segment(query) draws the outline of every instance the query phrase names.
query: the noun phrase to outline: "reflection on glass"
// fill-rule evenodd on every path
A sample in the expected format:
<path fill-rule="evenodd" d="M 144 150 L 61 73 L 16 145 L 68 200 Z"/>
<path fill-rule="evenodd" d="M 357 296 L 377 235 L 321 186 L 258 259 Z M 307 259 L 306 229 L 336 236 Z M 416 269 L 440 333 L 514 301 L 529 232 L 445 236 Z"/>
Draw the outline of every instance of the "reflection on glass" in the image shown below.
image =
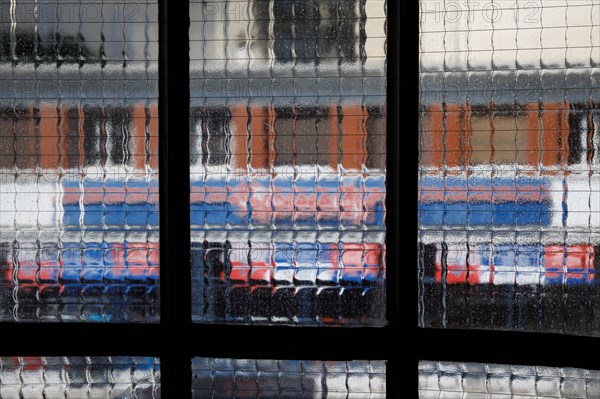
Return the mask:
<path fill-rule="evenodd" d="M 600 397 L 600 372 L 596 371 L 570 368 L 552 368 L 548 367 L 447 362 L 421 361 L 419 365 L 419 398 L 424 399 L 480 397 L 509 398 L 519 397 L 537 399 L 582 398 Z"/>
<path fill-rule="evenodd" d="M 476 7 L 462 9 L 462 18 L 445 13 L 431 1 L 422 0 L 420 19 L 419 229 L 420 325 L 430 327 L 506 329 L 592 335 L 600 335 L 600 318 L 597 314 L 600 264 L 600 120 L 600 4 L 591 0 L 581 1 L 574 5 L 565 0 L 552 1 L 552 6 L 499 2 L 495 14 Z"/>
<path fill-rule="evenodd" d="M 193 296 L 193 320 L 199 322 L 324 325 L 384 325 L 385 321 L 385 198 L 386 131 L 385 74 L 386 10 L 384 0 L 194 1 L 190 4 L 191 105 L 191 205 Z"/>
<path fill-rule="evenodd" d="M 386 361 L 327 361 L 230 359 L 208 358 L 194 358 L 192 362 L 192 399 L 217 398 L 262 398 L 266 399 L 287 398 L 361 398 L 382 399 L 386 397 Z"/>
<path fill-rule="evenodd" d="M 0 362 L 0 396 L 4 398 L 99 398 L 112 399 L 123 398 L 156 399 L 160 398 L 160 361 L 156 358 L 132 357 L 1 357 Z"/>
<path fill-rule="evenodd" d="M 116 2 L 40 0 L 36 1 L 0 0 L 0 321 L 158 321 L 159 248 L 158 243 L 158 217 L 157 4 L 152 0 L 133 3 Z"/>

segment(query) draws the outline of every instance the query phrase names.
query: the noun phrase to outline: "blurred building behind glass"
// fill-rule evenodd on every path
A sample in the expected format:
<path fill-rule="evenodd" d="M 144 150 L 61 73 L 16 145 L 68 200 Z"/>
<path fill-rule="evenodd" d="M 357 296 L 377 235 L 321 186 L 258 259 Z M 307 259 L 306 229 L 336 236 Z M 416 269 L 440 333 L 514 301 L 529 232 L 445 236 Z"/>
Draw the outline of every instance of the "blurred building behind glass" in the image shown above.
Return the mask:
<path fill-rule="evenodd" d="M 157 4 L 153 2 L 34 1 L 2 0 L 0 4 L 0 210 L 0 319 L 21 321 L 158 321 L 158 109 L 158 37 Z"/>
<path fill-rule="evenodd" d="M 599 335 L 600 319 L 596 302 L 600 264 L 600 92 L 600 4 L 595 0 L 542 2 L 496 1 L 484 4 L 421 0 L 420 5 L 419 217 L 420 325 L 431 327 L 486 328 Z"/>
<path fill-rule="evenodd" d="M 385 317 L 385 172 L 386 2 L 381 0 L 353 1 L 193 1 L 190 6 L 191 138 L 193 305 L 196 322 L 382 325 Z"/>

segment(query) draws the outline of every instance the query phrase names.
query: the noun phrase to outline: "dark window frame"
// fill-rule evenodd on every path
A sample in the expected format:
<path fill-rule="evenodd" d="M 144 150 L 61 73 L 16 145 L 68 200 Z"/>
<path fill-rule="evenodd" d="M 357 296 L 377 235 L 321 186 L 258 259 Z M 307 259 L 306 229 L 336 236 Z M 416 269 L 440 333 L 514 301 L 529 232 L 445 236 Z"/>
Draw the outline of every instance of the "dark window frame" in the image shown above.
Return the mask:
<path fill-rule="evenodd" d="M 212 357 L 325 360 L 388 360 L 388 397 L 401 397 L 401 383 L 400 364 L 409 364 L 408 375 L 417 368 L 401 355 L 423 345 L 416 342 L 402 342 L 402 334 L 415 324 L 410 316 L 414 310 L 415 298 L 411 289 L 400 289 L 400 270 L 411 270 L 412 260 L 410 256 L 404 258 L 407 262 L 399 262 L 401 253 L 407 254 L 407 248 L 399 248 L 399 195 L 400 179 L 398 135 L 399 116 L 399 47 L 400 3 L 393 0 L 387 1 L 387 56 L 388 85 L 387 90 L 387 217 L 387 326 L 380 328 L 369 327 L 353 328 L 216 325 L 192 324 L 191 313 L 189 129 L 189 54 L 181 51 L 181 42 L 189 42 L 189 0 L 159 0 L 159 133 L 160 247 L 160 278 L 161 322 L 156 324 L 98 323 L 2 323 L 3 335 L 10 338 L 10 345 L 0 351 L 1 356 L 151 356 L 160 358 L 162 398 L 186 398 L 191 396 L 191 359 L 197 356 Z M 402 185 L 413 188 L 413 174 L 407 173 L 402 175 Z M 414 279 L 404 279 L 403 288 L 416 286 Z M 244 345 L 232 344 L 233 337 L 244 337 Z M 400 320 L 400 302 L 404 311 Z"/>

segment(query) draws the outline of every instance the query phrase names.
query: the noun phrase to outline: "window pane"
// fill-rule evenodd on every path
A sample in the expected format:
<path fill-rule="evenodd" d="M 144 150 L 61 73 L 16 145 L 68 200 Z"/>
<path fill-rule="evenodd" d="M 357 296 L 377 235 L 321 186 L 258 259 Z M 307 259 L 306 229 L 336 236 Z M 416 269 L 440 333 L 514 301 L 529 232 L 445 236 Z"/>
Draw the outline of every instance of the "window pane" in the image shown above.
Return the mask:
<path fill-rule="evenodd" d="M 546 367 L 467 363 L 421 361 L 419 365 L 419 399 L 480 397 L 484 394 L 493 395 L 494 398 L 512 398 L 516 397 L 546 399 L 571 398 L 590 398 L 600 396 L 600 372 L 596 371 L 570 368 L 554 368 Z"/>
<path fill-rule="evenodd" d="M 386 361 L 319 361 L 297 360 L 273 360 L 194 358 L 192 362 L 192 399 L 215 398 L 262 398 L 266 399 L 277 398 L 363 398 L 382 399 L 386 397 Z"/>
<path fill-rule="evenodd" d="M 152 399 L 160 398 L 160 361 L 156 358 L 133 357 L 3 357 L 0 360 L 0 395 L 4 398 L 104 398 L 108 399 L 125 398 Z"/>
<path fill-rule="evenodd" d="M 59 1 L 40 0 L 36 2 L 15 0 L 1 5 L 0 37 L 2 41 L 0 65 L 0 239 L 0 321 L 158 321 L 159 250 L 158 245 L 158 218 L 157 3 L 153 0 L 135 2 Z"/>
<path fill-rule="evenodd" d="M 385 325 L 385 127 L 386 123 L 385 2 L 381 0 L 294 0 L 208 1 L 191 0 L 191 80 L 191 176 L 193 303 L 193 320 L 199 322 L 324 325 Z"/>
<path fill-rule="evenodd" d="M 484 328 L 594 335 L 600 334 L 598 310 L 600 243 L 600 5 L 594 0 L 538 2 L 495 1 L 484 6 L 461 7 L 456 3 L 421 0 L 420 29 L 419 265 L 420 281 L 420 325 L 429 327 Z"/>

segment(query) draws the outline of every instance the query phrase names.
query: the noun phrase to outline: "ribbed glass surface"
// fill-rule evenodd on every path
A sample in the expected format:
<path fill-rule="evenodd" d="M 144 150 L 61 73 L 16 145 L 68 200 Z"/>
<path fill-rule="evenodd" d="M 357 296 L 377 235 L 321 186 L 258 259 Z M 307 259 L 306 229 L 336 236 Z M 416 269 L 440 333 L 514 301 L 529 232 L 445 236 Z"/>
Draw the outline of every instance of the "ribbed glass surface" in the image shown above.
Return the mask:
<path fill-rule="evenodd" d="M 481 328 L 600 335 L 599 294 L 600 250 L 600 4 L 599 0 L 509 1 L 465 4 L 447 1 L 420 0 L 420 72 L 419 161 L 419 324 L 426 327 Z"/>
<path fill-rule="evenodd" d="M 124 1 L 0 0 L 0 321 L 71 321 L 146 322 L 158 321 L 159 248 L 158 243 L 158 148 L 157 71 L 158 43 L 157 2 L 152 0 Z"/>
<path fill-rule="evenodd" d="M 285 398 L 361 398 L 382 399 L 386 397 L 386 363 L 382 361 L 331 361 L 267 360 L 200 358 L 194 358 L 192 364 L 193 379 L 192 384 L 192 399 L 217 398 L 262 398 L 266 399 Z"/>
<path fill-rule="evenodd" d="M 574 399 L 588 399 L 600 397 L 600 372 L 582 369 L 488 364 L 449 362 L 438 362 L 424 361 L 419 363 L 419 399 L 436 399 L 440 398 L 455 399 L 473 398 L 484 399 L 510 399 L 514 398 L 549 399 L 569 398 Z"/>
<path fill-rule="evenodd" d="M 145 399 L 157 399 L 161 397 L 160 390 L 160 361 L 155 358 L 130 357 L 3 357 L 0 360 L 0 397 L 10 399 L 26 398 L 35 399 L 73 398 L 81 399 L 85 398 L 120 399 L 130 398 Z"/>
<path fill-rule="evenodd" d="M 197 322 L 276 324 L 381 326 L 385 322 L 386 64 L 386 3 L 382 0 L 290 0 L 206 1 L 192 0 L 190 5 L 191 111 L 191 209 L 193 294 L 193 319 Z"/>

